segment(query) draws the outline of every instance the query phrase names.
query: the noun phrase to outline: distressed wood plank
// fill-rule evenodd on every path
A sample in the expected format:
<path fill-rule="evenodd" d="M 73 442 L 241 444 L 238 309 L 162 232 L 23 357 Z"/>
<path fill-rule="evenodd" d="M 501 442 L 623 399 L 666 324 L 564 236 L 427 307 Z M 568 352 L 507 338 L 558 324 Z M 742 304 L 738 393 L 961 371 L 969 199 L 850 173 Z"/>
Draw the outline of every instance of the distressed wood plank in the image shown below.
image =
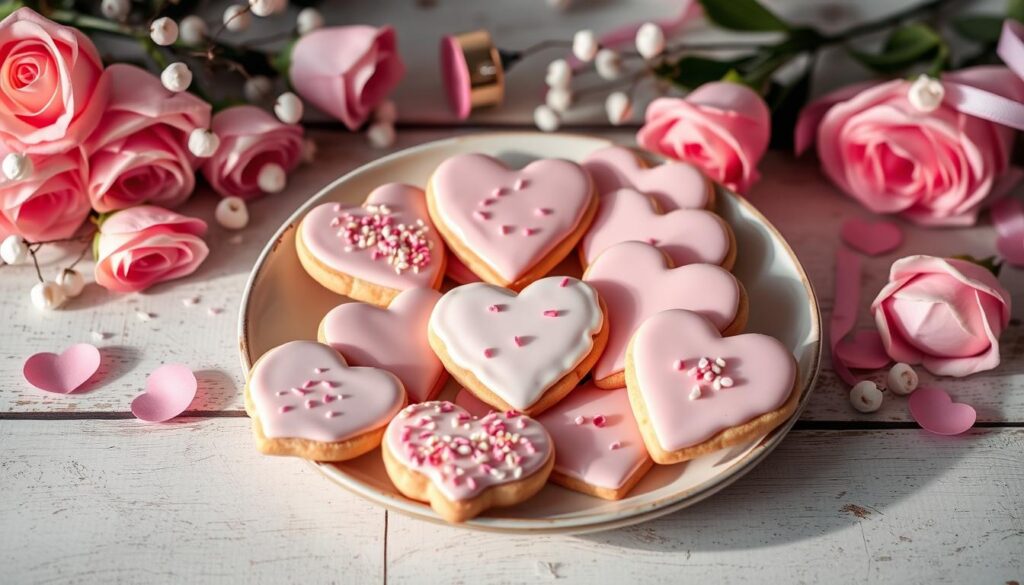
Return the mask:
<path fill-rule="evenodd" d="M 1024 429 L 975 431 L 958 438 L 941 438 L 918 431 L 794 432 L 763 464 L 732 486 L 696 506 L 638 526 L 578 537 L 491 535 L 438 526 L 391 513 L 388 525 L 387 571 L 389 584 L 418 583 L 426 570 L 441 583 L 631 583 L 642 574 L 644 583 L 856 582 L 997 583 L 1019 580 L 1024 570 L 1020 553 L 1024 544 Z"/>

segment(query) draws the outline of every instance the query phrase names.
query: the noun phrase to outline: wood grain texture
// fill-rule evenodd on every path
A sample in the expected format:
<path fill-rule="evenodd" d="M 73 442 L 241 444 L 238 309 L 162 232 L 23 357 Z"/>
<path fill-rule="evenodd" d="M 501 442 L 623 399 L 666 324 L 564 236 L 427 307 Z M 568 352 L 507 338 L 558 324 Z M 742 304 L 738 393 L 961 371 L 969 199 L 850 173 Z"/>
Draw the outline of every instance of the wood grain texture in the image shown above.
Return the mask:
<path fill-rule="evenodd" d="M 619 530 L 576 537 L 473 534 L 392 514 L 388 523 L 388 583 L 420 583 L 426 566 L 439 583 L 634 583 L 749 583 L 850 583 L 855 582 L 1002 583 L 1021 578 L 1024 567 L 1020 552 L 1024 546 L 1024 457 L 1024 429 L 976 430 L 959 438 L 940 438 L 917 430 L 824 432 L 795 430 L 769 458 L 743 479 L 705 502 L 654 521 Z"/>

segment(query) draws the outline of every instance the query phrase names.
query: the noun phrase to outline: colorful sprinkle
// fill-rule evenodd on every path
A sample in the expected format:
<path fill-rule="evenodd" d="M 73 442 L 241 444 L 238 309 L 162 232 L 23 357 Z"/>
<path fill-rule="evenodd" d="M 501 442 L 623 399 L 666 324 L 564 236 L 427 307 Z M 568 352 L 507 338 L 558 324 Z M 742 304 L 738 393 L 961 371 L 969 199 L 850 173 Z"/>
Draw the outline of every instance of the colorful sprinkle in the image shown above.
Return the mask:
<path fill-rule="evenodd" d="M 514 336 L 514 342 L 517 347 L 522 347 L 524 343 L 523 339 L 520 336 L 516 335 L 518 336 Z"/>
<path fill-rule="evenodd" d="M 603 415 L 598 415 L 593 418 L 593 424 L 599 428 L 603 428 L 607 423 L 607 418 Z"/>
<path fill-rule="evenodd" d="M 501 305 L 493 304 L 488 307 L 488 311 L 491 312 L 496 312 L 494 313 L 501 312 L 501 309 L 502 311 Z"/>
<path fill-rule="evenodd" d="M 656 245 L 658 244 L 658 240 L 655 238 L 648 238 L 647 241 L 650 245 Z"/>
<path fill-rule="evenodd" d="M 530 236 L 540 231 L 536 228 L 523 228 L 522 232 L 524 236 Z"/>
<path fill-rule="evenodd" d="M 519 191 L 526 187 L 527 183 L 524 179 L 520 178 L 515 181 L 513 188 L 515 191 Z"/>
<path fill-rule="evenodd" d="M 349 251 L 370 249 L 376 252 L 372 256 L 374 260 L 383 258 L 399 274 L 410 269 L 416 272 L 430 264 L 432 255 L 432 243 L 426 236 L 430 229 L 421 219 L 412 224 L 397 223 L 388 205 L 365 205 L 366 215 L 357 216 L 347 212 L 341 216 L 341 228 L 338 233 L 346 245 L 344 250 Z"/>
<path fill-rule="evenodd" d="M 689 396 L 689 400 L 693 401 L 699 399 L 701 396 L 701 390 L 700 386 L 693 386 L 690 392 Z"/>
<path fill-rule="evenodd" d="M 478 203 L 479 206 L 484 207 L 488 206 L 494 203 L 495 200 L 492 198 L 487 198 L 480 200 Z"/>
<path fill-rule="evenodd" d="M 327 369 L 329 368 L 317 367 L 315 368 L 314 369 L 314 373 L 319 374 L 321 374 L 329 370 Z"/>
<path fill-rule="evenodd" d="M 279 412 L 283 414 L 291 411 L 294 407 L 286 405 L 280 407 Z"/>
<path fill-rule="evenodd" d="M 574 423 L 577 425 L 582 425 L 586 423 L 586 419 L 583 415 L 579 415 L 574 418 Z"/>
<path fill-rule="evenodd" d="M 293 387 L 292 389 L 291 387 L 291 392 L 301 397 L 306 395 L 310 393 L 311 391 L 306 389 L 297 387 Z"/>
<path fill-rule="evenodd" d="M 568 277 L 564 277 L 561 281 L 559 285 L 560 287 L 564 288 L 568 286 L 570 282 L 570 278 Z"/>
<path fill-rule="evenodd" d="M 726 376 L 720 377 L 721 386 L 727 388 L 732 387 L 734 384 L 733 378 Z"/>
<path fill-rule="evenodd" d="M 609 446 L 609 450 L 617 450 L 621 448 L 621 442 L 617 441 L 613 441 Z"/>
<path fill-rule="evenodd" d="M 513 227 L 508 225 L 503 225 L 501 226 L 500 227 L 500 232 L 502 235 L 506 235 L 512 232 L 513 231 Z"/>
<path fill-rule="evenodd" d="M 490 213 L 478 210 L 473 213 L 474 217 L 480 220 L 487 220 L 491 217 Z"/>
<path fill-rule="evenodd" d="M 550 309 L 544 311 L 543 314 L 546 317 L 558 317 L 559 315 L 559 311 L 557 310 Z"/>
<path fill-rule="evenodd" d="M 307 400 L 306 400 L 304 404 L 306 409 L 310 409 L 314 408 L 320 404 L 316 401 L 311 399 Z"/>
<path fill-rule="evenodd" d="M 674 369 L 678 371 L 682 371 L 685 367 L 685 364 L 683 360 L 679 359 L 674 361 L 673 365 Z"/>
<path fill-rule="evenodd" d="M 494 348 L 485 348 L 483 352 L 485 358 L 491 358 L 495 355 L 495 351 Z"/>
<path fill-rule="evenodd" d="M 549 208 L 536 208 L 535 211 L 535 215 L 539 217 L 550 215 L 553 211 Z"/>
<path fill-rule="evenodd" d="M 492 192 L 492 196 L 496 197 L 500 197 L 505 195 L 507 194 L 507 190 L 506 189 L 502 187 L 497 187 L 499 188 L 495 188 Z"/>
<path fill-rule="evenodd" d="M 336 398 L 336 396 L 328 393 L 324 395 L 323 400 L 324 404 L 333 402 Z"/>
<path fill-rule="evenodd" d="M 325 412 L 325 417 L 328 418 L 333 418 L 341 415 L 342 413 L 338 411 L 330 410 Z"/>

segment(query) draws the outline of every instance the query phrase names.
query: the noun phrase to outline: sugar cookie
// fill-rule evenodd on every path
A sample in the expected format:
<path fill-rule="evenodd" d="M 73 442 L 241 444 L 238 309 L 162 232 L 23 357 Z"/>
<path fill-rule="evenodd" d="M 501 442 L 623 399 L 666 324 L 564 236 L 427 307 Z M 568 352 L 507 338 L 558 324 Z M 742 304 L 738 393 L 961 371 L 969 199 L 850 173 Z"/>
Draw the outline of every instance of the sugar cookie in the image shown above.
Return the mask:
<path fill-rule="evenodd" d="M 594 151 L 584 159 L 582 165 L 590 174 L 601 197 L 623 188 L 631 188 L 652 197 L 657 203 L 660 209 L 666 212 L 678 209 L 714 209 L 714 186 L 698 168 L 688 163 L 670 161 L 651 168 L 634 150 L 619 146 L 612 146 Z"/>

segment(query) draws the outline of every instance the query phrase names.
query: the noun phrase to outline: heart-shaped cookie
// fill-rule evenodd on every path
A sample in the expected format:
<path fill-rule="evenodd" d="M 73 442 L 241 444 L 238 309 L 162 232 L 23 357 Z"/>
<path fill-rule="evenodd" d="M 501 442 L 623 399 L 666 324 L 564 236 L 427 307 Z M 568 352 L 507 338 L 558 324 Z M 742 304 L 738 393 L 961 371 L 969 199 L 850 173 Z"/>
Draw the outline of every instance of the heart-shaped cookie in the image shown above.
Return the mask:
<path fill-rule="evenodd" d="M 712 184 L 696 166 L 679 162 L 667 162 L 651 168 L 633 151 L 625 147 L 613 146 L 595 151 L 586 157 L 582 164 L 592 177 L 599 194 L 603 197 L 623 188 L 632 188 L 654 199 L 662 211 L 671 211 L 677 209 L 714 209 L 714 189 Z"/>
<path fill-rule="evenodd" d="M 534 282 L 518 294 L 507 289 L 484 283 L 474 283 L 457 287 L 445 294 L 436 304 L 429 322 L 430 344 L 452 376 L 476 396 L 498 410 L 516 410 L 534 415 L 554 404 L 570 391 L 589 370 L 604 347 L 608 332 L 603 308 L 595 290 L 577 279 L 566 277 L 549 277 Z"/>
<path fill-rule="evenodd" d="M 253 427 L 258 449 L 263 453 L 277 455 L 292 455 L 320 461 L 340 461 L 354 458 L 375 448 L 379 444 L 387 422 L 406 404 L 406 394 L 398 378 L 385 370 L 366 367 L 349 367 L 342 356 L 327 345 L 305 340 L 289 342 L 271 349 L 252 366 L 246 385 L 246 410 L 253 419 Z"/>
<path fill-rule="evenodd" d="M 387 473 L 400 492 L 412 499 L 428 502 L 435 511 L 450 522 L 462 522 L 493 506 L 509 506 L 529 498 L 542 488 L 550 473 L 554 458 L 554 450 L 550 436 L 540 423 L 520 413 L 492 413 L 478 419 L 451 402 L 427 402 L 406 407 L 389 423 L 384 437 L 382 451 Z"/>
<path fill-rule="evenodd" d="M 330 310 L 321 322 L 318 333 L 318 339 L 342 354 L 351 365 L 381 368 L 394 374 L 402 381 L 411 402 L 422 402 L 430 399 L 439 391 L 448 376 L 443 366 L 428 344 L 427 327 L 432 309 L 441 295 L 437 290 L 424 288 L 405 290 L 393 299 L 386 309 L 364 303 L 347 303 Z"/>
<path fill-rule="evenodd" d="M 579 246 L 581 263 L 585 268 L 602 252 L 613 245 L 627 241 L 643 241 L 655 246 L 667 255 L 675 266 L 697 263 L 716 264 L 730 270 L 735 260 L 735 241 L 730 228 L 718 215 L 702 209 L 677 209 L 664 214 L 659 213 L 653 200 L 633 189 L 621 189 L 602 197 L 598 213 Z"/>
<path fill-rule="evenodd" d="M 667 310 L 646 319 L 636 332 L 629 346 L 626 363 L 626 378 L 630 401 L 649 453 L 656 463 L 668 464 L 687 460 L 729 446 L 751 440 L 770 431 L 783 422 L 795 411 L 798 400 L 796 363 L 792 354 L 776 339 L 760 334 L 746 334 L 723 338 L 712 323 L 697 313 L 683 310 Z"/>
<path fill-rule="evenodd" d="M 534 161 L 521 170 L 508 169 L 501 161 L 482 154 L 466 154 L 449 158 L 438 167 L 428 184 L 427 199 L 431 217 L 453 253 L 484 281 L 518 290 L 545 274 L 567 255 L 580 239 L 592 220 L 597 208 L 597 200 L 589 176 L 579 165 L 562 159 L 545 159 Z"/>
<path fill-rule="evenodd" d="M 339 203 L 325 203 L 310 210 L 299 225 L 295 246 L 303 267 L 317 282 L 336 293 L 385 307 L 400 291 L 420 287 L 439 289 L 445 272 L 445 249 L 441 237 L 431 224 L 423 192 L 419 189 L 408 185 L 393 183 L 375 188 L 360 207 L 347 207 Z"/>
<path fill-rule="evenodd" d="M 746 297 L 740 284 L 731 273 L 718 266 L 707 264 L 693 264 L 675 268 L 660 250 L 646 243 L 632 241 L 618 244 L 604 251 L 586 270 L 583 279 L 597 290 L 608 309 L 610 333 L 608 345 L 594 368 L 593 375 L 598 386 L 609 389 L 623 387 L 626 347 L 635 330 L 650 316 L 667 309 L 686 309 L 696 311 L 711 320 L 715 327 L 727 335 L 741 331 L 746 324 Z"/>
<path fill-rule="evenodd" d="M 84 342 L 70 347 L 60 354 L 45 352 L 34 354 L 27 359 L 23 366 L 23 375 L 30 384 L 44 391 L 61 394 L 69 394 L 83 385 L 98 371 L 101 361 L 101 354 L 95 346 Z"/>

